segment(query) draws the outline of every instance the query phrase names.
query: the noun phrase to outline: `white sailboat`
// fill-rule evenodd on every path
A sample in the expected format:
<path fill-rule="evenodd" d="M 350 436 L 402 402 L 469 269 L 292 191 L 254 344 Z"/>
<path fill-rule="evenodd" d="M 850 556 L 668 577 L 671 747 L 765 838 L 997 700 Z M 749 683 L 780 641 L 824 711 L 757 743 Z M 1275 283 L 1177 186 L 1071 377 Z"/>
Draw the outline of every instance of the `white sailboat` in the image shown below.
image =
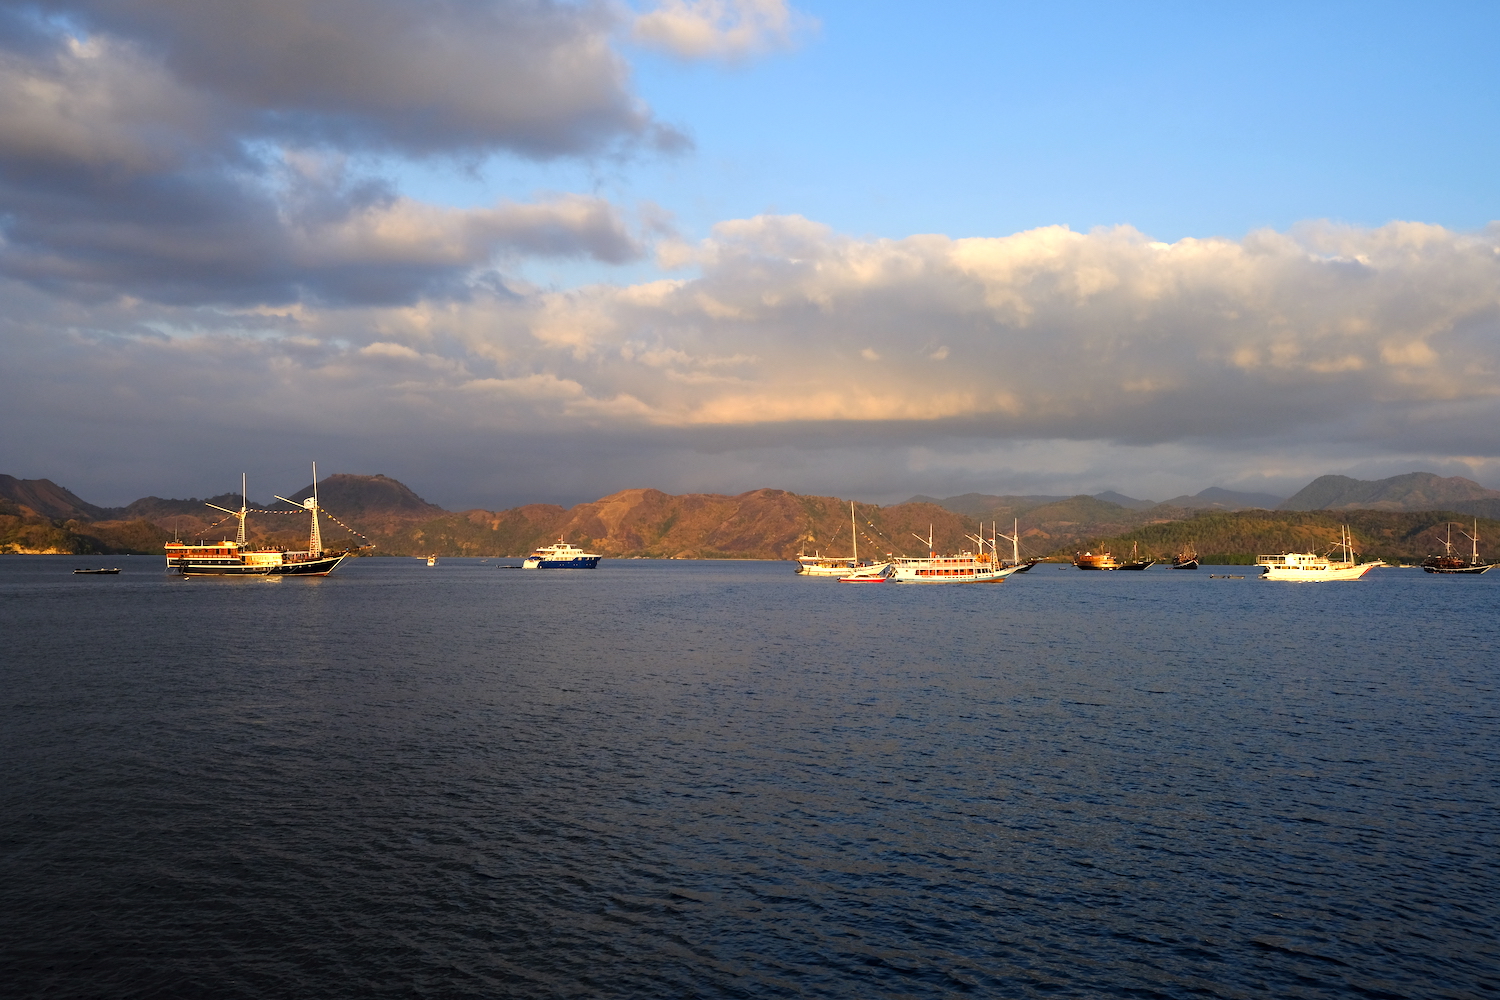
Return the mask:
<path fill-rule="evenodd" d="M 819 553 L 812 556 L 798 554 L 795 572 L 800 575 L 819 577 L 833 577 L 843 579 L 855 574 L 862 579 L 883 572 L 890 563 L 873 561 L 861 562 L 858 556 L 857 545 L 858 530 L 855 515 L 855 503 L 851 501 L 852 556 L 848 558 L 834 557 L 822 557 Z"/>
<path fill-rule="evenodd" d="M 1350 531 L 1344 525 L 1338 547 L 1341 558 L 1337 559 L 1312 553 L 1288 553 L 1257 556 L 1256 565 L 1263 569 L 1263 580 L 1301 582 L 1319 582 L 1357 580 L 1371 569 L 1383 565 L 1380 560 L 1357 564 Z"/>

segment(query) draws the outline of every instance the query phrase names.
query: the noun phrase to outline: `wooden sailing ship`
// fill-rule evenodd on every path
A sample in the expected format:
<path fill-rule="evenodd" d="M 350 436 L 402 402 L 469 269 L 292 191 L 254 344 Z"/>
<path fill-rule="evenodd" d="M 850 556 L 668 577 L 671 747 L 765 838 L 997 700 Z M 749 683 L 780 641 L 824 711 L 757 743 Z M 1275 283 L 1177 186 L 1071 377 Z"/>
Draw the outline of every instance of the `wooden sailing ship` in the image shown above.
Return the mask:
<path fill-rule="evenodd" d="M 1478 541 L 1477 518 L 1473 524 L 1474 531 L 1472 535 L 1460 529 L 1460 533 L 1471 540 L 1471 554 L 1468 559 L 1454 554 L 1451 540 L 1452 522 L 1446 523 L 1447 531 L 1444 541 L 1445 553 L 1440 556 L 1436 555 L 1430 556 L 1421 564 L 1425 572 L 1432 574 L 1481 575 L 1498 564 L 1484 562 L 1480 559 L 1477 547 Z"/>
<path fill-rule="evenodd" d="M 247 544 L 246 529 L 248 509 L 246 481 L 242 474 L 242 506 L 237 512 L 208 502 L 208 505 L 238 519 L 237 537 L 233 540 L 187 543 L 175 540 L 165 544 L 166 569 L 184 576 L 328 576 L 352 549 L 324 550 L 319 522 L 320 507 L 317 496 L 316 464 L 313 463 L 313 495 L 300 502 L 279 496 L 275 498 L 300 508 L 312 515 L 308 549 L 296 551 L 276 548 L 254 549 Z M 254 511 L 258 513 L 290 513 L 286 511 Z"/>

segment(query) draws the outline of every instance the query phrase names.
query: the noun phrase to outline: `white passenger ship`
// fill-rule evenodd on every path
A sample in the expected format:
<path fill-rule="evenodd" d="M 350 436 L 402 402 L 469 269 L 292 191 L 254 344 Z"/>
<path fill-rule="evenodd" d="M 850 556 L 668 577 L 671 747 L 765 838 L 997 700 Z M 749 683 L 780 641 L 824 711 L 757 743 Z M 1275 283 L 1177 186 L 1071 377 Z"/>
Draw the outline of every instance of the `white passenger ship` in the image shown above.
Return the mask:
<path fill-rule="evenodd" d="M 1268 555 L 1258 555 L 1256 565 L 1262 568 L 1264 580 L 1303 582 L 1319 582 L 1357 580 L 1371 569 L 1384 565 L 1380 560 L 1357 564 L 1349 530 L 1344 527 L 1337 547 L 1342 558 L 1334 559 L 1329 556 L 1310 553 L 1288 553 Z"/>
<path fill-rule="evenodd" d="M 964 552 L 952 555 L 939 555 L 935 552 L 931 526 L 928 537 L 914 536 L 928 544 L 929 557 L 923 558 L 897 558 L 892 561 L 888 577 L 892 582 L 919 584 L 939 584 L 1001 582 L 1018 571 L 1019 567 L 1002 565 L 995 551 L 994 539 L 987 541 L 979 536 L 965 536 L 978 543 L 979 552 Z"/>
<path fill-rule="evenodd" d="M 522 569 L 595 569 L 602 556 L 598 554 L 588 553 L 560 538 L 556 544 L 537 548 L 523 562 Z"/>

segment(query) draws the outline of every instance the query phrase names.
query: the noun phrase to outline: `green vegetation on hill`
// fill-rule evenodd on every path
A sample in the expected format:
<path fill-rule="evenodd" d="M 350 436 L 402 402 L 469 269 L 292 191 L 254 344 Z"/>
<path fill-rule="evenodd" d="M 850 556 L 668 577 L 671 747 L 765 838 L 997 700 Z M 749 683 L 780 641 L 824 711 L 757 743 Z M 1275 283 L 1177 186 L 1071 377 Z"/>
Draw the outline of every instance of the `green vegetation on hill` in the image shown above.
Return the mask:
<path fill-rule="evenodd" d="M 1442 550 L 1443 526 L 1450 521 L 1467 527 L 1474 520 L 1460 513 L 1440 511 L 1414 512 L 1359 510 L 1305 512 L 1249 510 L 1245 511 L 1203 513 L 1189 519 L 1148 525 L 1130 532 L 1091 539 L 1087 547 L 1094 551 L 1107 550 L 1117 554 L 1128 553 L 1135 542 L 1143 554 L 1166 560 L 1189 546 L 1195 547 L 1202 562 L 1213 564 L 1250 564 L 1258 554 L 1294 551 L 1326 552 L 1338 539 L 1341 524 L 1349 527 L 1362 558 L 1411 563 Z M 1500 551 L 1500 521 L 1479 518 L 1478 526 L 1484 553 Z M 1058 549 L 1051 555 L 1072 558 L 1072 549 Z M 1469 545 L 1456 531 L 1454 537 Z"/>
<path fill-rule="evenodd" d="M 84 522 L 73 519 L 62 521 L 18 514 L 16 505 L 0 502 L 0 553 L 73 554 L 161 554 L 163 543 L 172 536 L 155 525 L 145 521 Z"/>
<path fill-rule="evenodd" d="M 411 522 L 374 537 L 377 555 L 519 556 L 561 538 L 610 557 L 791 559 L 801 551 L 847 556 L 852 548 L 848 502 L 835 498 L 797 495 L 777 490 L 759 490 L 736 496 L 694 494 L 674 496 L 655 490 L 630 490 L 568 509 L 553 505 L 533 505 L 496 512 L 478 510 Z M 886 508 L 857 505 L 860 555 L 917 554 L 926 549 L 913 535 L 933 532 L 934 543 L 942 552 L 973 545 L 964 536 L 978 530 L 973 521 L 931 504 L 911 503 Z"/>

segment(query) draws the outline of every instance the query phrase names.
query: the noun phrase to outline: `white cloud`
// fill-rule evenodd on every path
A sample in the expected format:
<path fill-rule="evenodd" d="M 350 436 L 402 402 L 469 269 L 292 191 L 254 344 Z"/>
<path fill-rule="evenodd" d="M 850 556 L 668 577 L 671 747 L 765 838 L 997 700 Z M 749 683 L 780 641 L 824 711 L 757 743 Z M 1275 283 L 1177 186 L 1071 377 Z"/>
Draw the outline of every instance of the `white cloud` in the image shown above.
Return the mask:
<path fill-rule="evenodd" d="M 852 240 L 800 219 L 761 218 L 724 223 L 704 246 L 702 277 L 640 292 L 604 286 L 546 295 L 534 330 L 543 343 L 566 343 L 576 360 L 593 359 L 590 378 L 628 383 L 662 423 L 683 425 L 882 419 L 969 421 L 1003 434 L 1158 440 L 1197 435 L 1252 436 L 1334 417 L 1376 402 L 1407 406 L 1431 400 L 1495 399 L 1500 360 L 1500 269 L 1492 238 L 1397 224 L 1370 231 L 1315 225 L 1290 233 L 1257 233 L 1244 240 L 1186 240 L 1164 247 L 1125 227 L 1080 234 L 1056 227 L 991 239 Z M 757 359 L 734 389 L 703 384 L 696 395 L 648 378 L 617 351 L 643 329 L 663 345 L 694 355 L 753 349 Z M 851 391 L 828 393 L 855 357 L 902 365 L 880 389 L 882 406 Z M 915 367 L 917 359 L 941 360 L 961 351 L 964 367 Z"/>
<path fill-rule="evenodd" d="M 662 0 L 655 8 L 637 16 L 632 25 L 632 36 L 639 43 L 687 59 L 712 58 L 738 60 L 774 49 L 791 48 L 799 36 L 816 28 L 816 21 L 792 9 L 785 0 Z"/>
<path fill-rule="evenodd" d="M 152 430 L 151 441 L 188 440 L 231 413 L 221 432 L 280 435 L 292 413 L 341 438 L 430 453 L 452 441 L 554 441 L 527 461 L 575 477 L 571 456 L 589 440 L 624 442 L 599 465 L 599 494 L 629 482 L 686 489 L 773 485 L 802 490 L 837 489 L 842 481 L 932 493 L 931 476 L 970 489 L 1048 492 L 1111 487 L 1170 495 L 1216 483 L 1274 482 L 1367 464 L 1418 462 L 1451 474 L 1500 472 L 1500 258 L 1500 231 L 1472 235 L 1400 223 L 1369 230 L 1312 223 L 1287 232 L 1156 245 L 1128 227 L 1079 234 L 1057 227 L 989 239 L 858 240 L 798 218 L 759 218 L 725 223 L 700 248 L 702 273 L 690 279 L 557 290 L 472 286 L 460 297 L 427 299 L 400 308 L 176 309 L 132 301 L 91 307 L 9 287 L 0 395 L 33 427 L 74 427 L 46 444 L 56 453 L 90 438 L 80 421 Z M 443 246 L 444 225 L 397 214 L 399 242 Z M 689 453 L 724 457 L 672 472 L 664 454 L 694 465 Z M 726 483 L 695 481 L 712 468 Z"/>
<path fill-rule="evenodd" d="M 615 207 L 599 198 L 571 195 L 540 203 L 504 202 L 492 208 L 453 209 L 401 197 L 365 206 L 335 220 L 315 220 L 314 225 L 296 227 L 298 264 L 308 268 L 384 262 L 413 267 L 423 265 L 467 269 L 487 262 L 495 253 L 508 250 L 538 255 L 588 255 L 615 263 L 637 257 L 643 252 Z"/>

